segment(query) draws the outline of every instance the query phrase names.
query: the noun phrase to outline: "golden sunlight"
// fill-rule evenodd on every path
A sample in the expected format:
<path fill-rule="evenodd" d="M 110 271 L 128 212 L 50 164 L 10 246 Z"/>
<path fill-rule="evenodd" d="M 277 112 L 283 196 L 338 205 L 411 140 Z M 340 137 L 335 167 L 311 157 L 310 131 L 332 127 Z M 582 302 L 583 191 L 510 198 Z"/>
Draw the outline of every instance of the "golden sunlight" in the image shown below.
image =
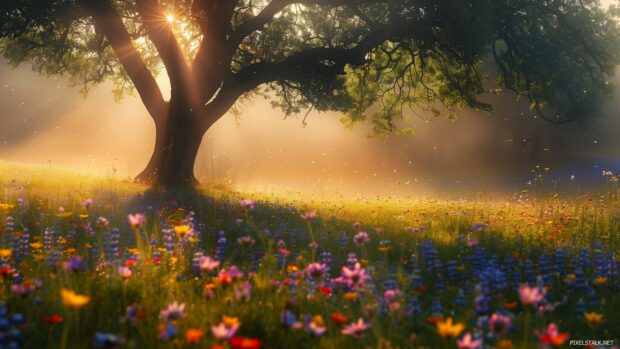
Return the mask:
<path fill-rule="evenodd" d="M 175 19 L 174 15 L 170 14 L 169 13 L 166 17 L 166 19 L 169 23 L 173 23 Z"/>

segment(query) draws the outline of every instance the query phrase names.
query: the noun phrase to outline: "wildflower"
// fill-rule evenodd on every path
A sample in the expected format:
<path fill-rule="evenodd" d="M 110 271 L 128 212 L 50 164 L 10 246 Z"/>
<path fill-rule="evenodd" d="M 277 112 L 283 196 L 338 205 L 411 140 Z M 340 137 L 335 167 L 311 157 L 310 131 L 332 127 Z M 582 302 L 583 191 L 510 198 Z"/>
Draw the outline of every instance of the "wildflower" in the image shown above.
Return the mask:
<path fill-rule="evenodd" d="M 124 343 L 124 338 L 120 336 L 110 333 L 96 332 L 93 345 L 97 348 L 109 348 L 118 346 Z"/>
<path fill-rule="evenodd" d="M 252 237 L 245 235 L 247 236 L 240 237 L 237 239 L 237 243 L 240 245 L 245 246 L 250 246 L 254 244 L 255 242 L 255 241 Z"/>
<path fill-rule="evenodd" d="M 343 334 L 348 335 L 355 338 L 359 338 L 362 337 L 365 331 L 370 328 L 370 324 L 365 323 L 363 319 L 364 318 L 360 318 L 355 322 L 354 322 L 344 327 L 341 332 Z"/>
<path fill-rule="evenodd" d="M 238 301 L 243 300 L 249 301 L 252 288 L 252 284 L 248 281 L 246 279 L 246 281 L 236 284 L 234 288 L 235 295 L 235 299 Z"/>
<path fill-rule="evenodd" d="M 322 279 L 326 277 L 327 275 L 327 265 L 322 263 L 310 263 L 306 268 L 305 273 L 309 278 L 318 279 Z"/>
<path fill-rule="evenodd" d="M 540 342 L 544 344 L 560 347 L 569 337 L 568 333 L 560 333 L 557 326 L 553 323 L 552 323 L 541 333 L 537 331 L 535 332 L 538 337 Z"/>
<path fill-rule="evenodd" d="M 330 315 L 331 320 L 337 325 L 339 326 L 345 324 L 348 320 L 348 318 L 346 316 L 339 312 L 332 312 Z"/>
<path fill-rule="evenodd" d="M 592 326 L 598 325 L 604 323 L 603 315 L 599 313 L 595 312 L 584 312 L 584 316 L 589 325 L 594 325 Z"/>
<path fill-rule="evenodd" d="M 239 203 L 241 206 L 248 210 L 250 210 L 254 209 L 255 202 L 252 200 L 248 199 L 244 199 L 239 202 Z"/>
<path fill-rule="evenodd" d="M 389 289 L 391 290 L 386 290 L 384 293 L 384 299 L 386 303 L 390 303 L 391 302 L 396 298 L 400 297 L 402 293 L 400 290 L 396 289 L 397 290 Z"/>
<path fill-rule="evenodd" d="M 233 349 L 257 349 L 261 347 L 262 343 L 260 339 L 244 337 L 232 337 L 229 341 L 230 347 Z"/>
<path fill-rule="evenodd" d="M 483 342 L 479 339 L 474 340 L 472 335 L 470 334 L 472 333 L 466 333 L 461 339 L 457 340 L 457 347 L 460 349 L 476 349 L 481 347 L 482 343 Z"/>
<path fill-rule="evenodd" d="M 319 315 L 315 315 L 317 316 L 312 317 L 312 319 L 307 326 L 309 331 L 315 336 L 319 336 L 324 335 L 327 330 L 327 326 L 326 328 L 323 318 Z"/>
<path fill-rule="evenodd" d="M 182 239 L 188 234 L 192 232 L 192 230 L 190 226 L 188 225 L 178 225 L 174 227 L 174 231 L 180 239 Z"/>
<path fill-rule="evenodd" d="M 211 271 L 218 267 L 221 263 L 219 261 L 215 260 L 208 256 L 204 256 L 199 259 L 199 266 L 201 271 Z"/>
<path fill-rule="evenodd" d="M 521 301 L 524 305 L 528 306 L 541 302 L 547 292 L 543 288 L 537 287 L 530 287 L 526 285 L 522 285 L 519 290 L 519 296 Z"/>
<path fill-rule="evenodd" d="M 301 217 L 302 218 L 305 220 L 312 220 L 317 218 L 319 216 L 315 213 L 317 212 L 311 211 L 313 212 L 307 212 L 302 214 Z"/>
<path fill-rule="evenodd" d="M 0 249 L 0 258 L 6 258 L 4 259 L 11 257 L 12 253 L 12 250 L 10 249 Z"/>
<path fill-rule="evenodd" d="M 369 277 L 367 275 L 365 269 L 361 268 L 360 263 L 355 263 L 352 269 L 346 266 L 342 266 L 341 274 L 343 281 L 348 287 L 355 288 L 361 288 Z"/>
<path fill-rule="evenodd" d="M 23 282 L 19 284 L 12 284 L 11 287 L 11 291 L 17 295 L 21 296 L 21 297 L 25 298 L 33 292 L 34 292 L 35 288 L 32 282 L 26 281 Z"/>
<path fill-rule="evenodd" d="M 188 315 L 184 312 L 185 306 L 185 304 L 180 304 L 176 301 L 174 301 L 174 302 L 168 305 L 168 307 L 160 312 L 160 318 L 161 318 L 167 321 L 180 319 L 185 317 Z"/>
<path fill-rule="evenodd" d="M 232 338 L 239 328 L 240 327 L 240 323 L 236 317 L 229 317 L 224 315 L 221 322 L 217 325 L 211 326 L 211 331 L 215 338 L 220 339 L 228 339 Z"/>
<path fill-rule="evenodd" d="M 200 341 L 204 335 L 204 332 L 198 329 L 192 328 L 191 328 L 186 331 L 185 336 L 187 342 L 190 343 L 196 343 L 200 342 Z"/>
<path fill-rule="evenodd" d="M 607 283 L 608 279 L 604 277 L 598 277 L 594 279 L 594 283 L 598 285 L 602 285 Z"/>
<path fill-rule="evenodd" d="M 42 318 L 43 322 L 49 325 L 53 325 L 58 324 L 63 322 L 63 318 L 59 315 L 55 314 L 54 315 L 48 316 L 46 316 Z"/>
<path fill-rule="evenodd" d="M 465 325 L 461 323 L 453 323 L 452 318 L 448 318 L 444 321 L 438 321 L 436 324 L 437 330 L 440 335 L 445 338 L 455 338 L 465 329 Z"/>
<path fill-rule="evenodd" d="M 511 349 L 513 346 L 512 341 L 507 339 L 502 339 L 497 342 L 497 348 L 500 349 Z"/>
<path fill-rule="evenodd" d="M 119 274 L 121 278 L 125 280 L 131 278 L 132 274 L 132 272 L 130 268 L 129 267 L 121 266 L 118 269 Z"/>
<path fill-rule="evenodd" d="M 498 336 L 503 336 L 507 334 L 510 329 L 512 325 L 511 319 L 507 316 L 503 315 L 499 313 L 494 313 L 489 320 L 489 325 L 490 331 L 494 334 Z"/>
<path fill-rule="evenodd" d="M 83 204 L 84 206 L 87 210 L 91 207 L 93 203 L 93 199 L 91 198 L 89 198 L 85 200 Z"/>
<path fill-rule="evenodd" d="M 139 229 L 143 226 L 145 218 L 143 214 L 137 213 L 135 214 L 129 214 L 128 217 L 128 222 L 133 229 Z"/>
<path fill-rule="evenodd" d="M 355 233 L 353 240 L 355 246 L 360 247 L 364 245 L 370 241 L 368 233 L 363 231 L 362 231 Z"/>
<path fill-rule="evenodd" d="M 357 298 L 357 294 L 354 292 L 347 292 L 343 294 L 344 298 L 344 299 L 350 302 L 352 302 L 356 300 Z"/>
<path fill-rule="evenodd" d="M 36 250 L 38 250 L 42 248 L 43 246 L 44 245 L 40 242 L 32 242 L 34 243 L 30 243 L 30 247 Z"/>
<path fill-rule="evenodd" d="M 179 332 L 179 330 L 174 323 L 175 322 L 170 321 L 165 324 L 160 324 L 159 329 L 159 333 L 158 338 L 161 340 L 167 341 L 173 339 L 178 336 Z"/>
<path fill-rule="evenodd" d="M 75 272 L 85 268 L 86 266 L 82 258 L 78 256 L 76 256 L 63 263 L 63 269 L 68 270 Z"/>
<path fill-rule="evenodd" d="M 90 297 L 85 295 L 81 295 L 74 292 L 70 290 L 62 288 L 60 292 L 63 303 L 68 308 L 76 310 L 86 305 L 90 301 Z"/>

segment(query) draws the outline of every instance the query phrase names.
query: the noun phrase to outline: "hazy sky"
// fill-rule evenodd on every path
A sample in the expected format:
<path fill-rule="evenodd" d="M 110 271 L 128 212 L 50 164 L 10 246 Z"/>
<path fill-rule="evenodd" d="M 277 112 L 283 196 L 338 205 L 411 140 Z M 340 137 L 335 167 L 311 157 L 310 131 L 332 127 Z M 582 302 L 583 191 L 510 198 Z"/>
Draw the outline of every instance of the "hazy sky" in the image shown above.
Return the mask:
<path fill-rule="evenodd" d="M 602 167 L 620 167 L 620 141 L 616 131 L 620 129 L 620 95 L 617 91 L 606 109 L 605 115 L 587 125 L 574 124 L 558 127 L 543 122 L 509 96 L 504 97 L 491 115 L 464 111 L 457 121 L 416 119 L 411 121 L 416 130 L 416 135 L 389 138 L 384 141 L 367 137 L 369 128 L 361 124 L 352 131 L 344 130 L 336 113 L 310 113 L 306 127 L 299 116 L 286 119 L 279 110 L 272 110 L 268 102 L 258 99 L 246 106 L 240 120 L 228 114 L 215 124 L 205 137 L 198 157 L 196 169 L 198 177 L 232 181 L 240 189 L 270 186 L 319 191 L 394 192 L 417 193 L 439 181 L 450 190 L 469 183 L 478 186 L 483 182 L 501 176 L 511 183 L 524 183 L 523 171 L 538 163 L 556 169 L 559 177 L 567 177 L 574 171 L 589 175 L 598 174 Z M 0 63 L 0 159 L 68 166 L 130 177 L 139 172 L 148 160 L 153 145 L 154 127 L 138 97 L 126 97 L 119 103 L 114 101 L 109 86 L 103 85 L 93 90 L 86 99 L 60 79 L 40 77 L 25 64 L 14 70 Z M 616 78 L 614 84 L 620 87 L 620 79 Z M 161 86 L 165 85 L 165 79 L 160 79 Z"/>

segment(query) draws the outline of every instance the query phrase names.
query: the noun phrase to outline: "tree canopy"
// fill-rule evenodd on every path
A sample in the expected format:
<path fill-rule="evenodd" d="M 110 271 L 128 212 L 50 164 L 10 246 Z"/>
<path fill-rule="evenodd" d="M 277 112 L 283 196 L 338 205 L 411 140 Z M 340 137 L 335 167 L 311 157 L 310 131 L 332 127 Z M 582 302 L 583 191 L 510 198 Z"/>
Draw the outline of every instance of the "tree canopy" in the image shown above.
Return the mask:
<path fill-rule="evenodd" d="M 532 108 L 548 121 L 560 123 L 597 114 L 602 101 L 612 91 L 608 80 L 620 62 L 620 34 L 617 8 L 603 9 L 597 0 L 192 0 L 3 0 L 0 4 L 0 51 L 11 64 L 30 62 L 35 70 L 45 75 L 60 74 L 86 89 L 105 80 L 113 80 L 117 96 L 136 90 L 152 114 L 165 102 L 153 77 L 165 70 L 170 78 L 172 89 L 192 76 L 190 87 L 205 106 L 221 114 L 233 106 L 236 101 L 259 94 L 272 98 L 272 103 L 289 114 L 309 110 L 344 112 L 346 125 L 369 119 L 377 135 L 399 131 L 398 122 L 417 111 L 451 115 L 462 106 L 491 111 L 491 105 L 480 98 L 484 92 L 508 89 L 530 100 Z M 496 73 L 483 67 L 495 62 Z"/>

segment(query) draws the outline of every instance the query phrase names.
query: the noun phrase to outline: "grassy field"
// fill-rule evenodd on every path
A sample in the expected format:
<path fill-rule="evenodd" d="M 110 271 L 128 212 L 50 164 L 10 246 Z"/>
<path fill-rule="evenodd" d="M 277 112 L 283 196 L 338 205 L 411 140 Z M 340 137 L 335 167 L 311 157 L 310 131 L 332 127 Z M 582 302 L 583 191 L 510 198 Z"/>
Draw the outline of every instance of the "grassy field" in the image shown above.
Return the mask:
<path fill-rule="evenodd" d="M 102 347 L 146 348 L 510 348 L 565 347 L 573 340 L 620 340 L 619 204 L 615 176 L 604 176 L 601 192 L 565 198 L 544 187 L 544 174 L 534 174 L 535 182 L 530 189 L 499 200 L 479 194 L 468 200 L 444 200 L 367 197 L 324 199 L 298 193 L 240 193 L 212 186 L 200 188 L 197 192 L 163 193 L 114 178 L 79 175 L 71 171 L 40 166 L 0 163 L 0 331 L 0 348 L 79 348 Z"/>

